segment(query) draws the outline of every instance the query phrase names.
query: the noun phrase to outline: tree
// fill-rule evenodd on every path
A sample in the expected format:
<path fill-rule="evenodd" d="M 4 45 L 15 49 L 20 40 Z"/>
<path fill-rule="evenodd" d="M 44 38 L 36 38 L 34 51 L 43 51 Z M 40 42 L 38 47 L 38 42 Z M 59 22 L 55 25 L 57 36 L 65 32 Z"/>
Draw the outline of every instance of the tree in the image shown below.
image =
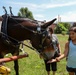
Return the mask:
<path fill-rule="evenodd" d="M 65 22 L 61 22 L 61 24 L 63 24 L 66 29 L 69 29 L 71 25 L 70 24 L 70 23 Z"/>
<path fill-rule="evenodd" d="M 34 18 L 32 12 L 29 10 L 28 9 L 26 6 L 25 8 L 23 7 L 19 10 L 18 15 L 18 16 L 28 18 L 34 20 Z"/>
<path fill-rule="evenodd" d="M 60 24 L 59 22 L 55 30 L 55 33 L 59 34 L 68 33 L 68 30 L 70 26 L 70 24 L 65 22 L 61 22 Z"/>

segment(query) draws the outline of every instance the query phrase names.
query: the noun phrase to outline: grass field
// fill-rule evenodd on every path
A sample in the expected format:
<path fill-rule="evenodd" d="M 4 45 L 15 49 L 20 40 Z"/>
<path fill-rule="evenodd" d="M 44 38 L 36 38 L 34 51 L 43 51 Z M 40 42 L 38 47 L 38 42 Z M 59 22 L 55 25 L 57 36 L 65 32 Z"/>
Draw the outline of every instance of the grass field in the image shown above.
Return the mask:
<path fill-rule="evenodd" d="M 26 47 L 24 47 L 26 53 L 27 52 L 29 55 L 29 57 L 25 58 L 19 59 L 19 68 L 20 66 L 19 71 L 20 75 L 47 75 L 46 71 L 45 70 L 45 66 L 43 60 L 39 58 L 39 57 L 36 51 L 34 51 Z M 66 60 L 64 59 L 59 62 L 58 63 L 58 69 L 56 73 L 56 75 L 68 75 L 67 71 L 66 70 Z M 68 37 L 67 35 L 63 36 L 64 35 L 57 35 L 61 46 L 61 50 L 63 54 L 63 52 L 65 43 L 67 41 Z M 11 70 L 11 74 L 9 75 L 15 75 L 15 72 L 13 67 L 14 65 L 13 61 L 11 62 L 6 63 L 6 67 L 7 65 Z M 52 74 L 51 73 L 51 75 L 52 75 Z"/>

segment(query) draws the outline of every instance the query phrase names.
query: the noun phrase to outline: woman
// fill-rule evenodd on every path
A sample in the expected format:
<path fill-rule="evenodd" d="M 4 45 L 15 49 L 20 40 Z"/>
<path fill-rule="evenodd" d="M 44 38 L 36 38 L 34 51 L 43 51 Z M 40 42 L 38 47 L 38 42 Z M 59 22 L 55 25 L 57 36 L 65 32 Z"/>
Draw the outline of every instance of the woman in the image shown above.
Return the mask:
<path fill-rule="evenodd" d="M 53 74 L 54 75 L 55 75 L 55 74 L 57 70 L 57 62 L 54 62 L 50 64 L 51 63 L 47 63 L 49 60 L 53 58 L 53 59 L 57 57 L 61 54 L 60 47 L 57 36 L 54 34 L 53 35 L 53 30 L 50 26 L 49 29 L 50 33 L 52 36 L 52 41 L 53 45 L 45 49 L 40 55 L 41 58 L 43 58 L 45 64 L 46 72 L 47 70 L 47 75 L 50 75 L 50 71 L 52 68 Z M 51 68 L 50 70 L 50 66 L 51 64 Z"/>

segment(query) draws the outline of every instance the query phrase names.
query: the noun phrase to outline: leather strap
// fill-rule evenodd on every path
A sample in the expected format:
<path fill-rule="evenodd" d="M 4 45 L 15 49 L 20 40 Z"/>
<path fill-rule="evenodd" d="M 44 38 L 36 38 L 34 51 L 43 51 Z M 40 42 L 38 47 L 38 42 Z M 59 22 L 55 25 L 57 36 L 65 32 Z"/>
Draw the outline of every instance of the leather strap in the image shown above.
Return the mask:
<path fill-rule="evenodd" d="M 2 21 L 0 21 L 0 34 L 1 32 Z"/>

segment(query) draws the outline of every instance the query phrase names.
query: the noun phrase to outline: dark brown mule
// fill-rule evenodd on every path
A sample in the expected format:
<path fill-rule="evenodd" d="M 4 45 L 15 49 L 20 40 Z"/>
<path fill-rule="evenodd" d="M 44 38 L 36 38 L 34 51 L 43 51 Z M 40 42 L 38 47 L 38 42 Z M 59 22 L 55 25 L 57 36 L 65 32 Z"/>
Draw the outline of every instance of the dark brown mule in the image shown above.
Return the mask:
<path fill-rule="evenodd" d="M 0 58 L 3 58 L 5 54 L 10 53 L 13 55 L 19 55 L 19 47 L 21 43 L 21 41 L 27 40 L 27 39 L 31 41 L 32 46 L 39 52 L 42 52 L 40 51 L 44 50 L 45 46 L 49 45 L 46 43 L 48 42 L 44 42 L 46 38 L 47 40 L 49 36 L 48 37 L 49 31 L 48 32 L 47 27 L 53 23 L 56 19 L 54 19 L 51 21 L 47 22 L 42 25 L 41 26 L 37 24 L 38 23 L 29 19 L 24 18 L 16 16 L 10 16 L 6 14 L 3 16 L 3 18 L 3 20 L 2 19 L 1 19 L 3 22 L 5 21 L 3 21 L 5 18 L 4 17 L 5 17 L 9 18 L 7 20 L 7 28 L 5 29 L 7 29 L 5 33 L 3 32 L 1 32 L 2 37 L 1 35 L 0 40 Z M 14 68 L 16 72 L 16 75 L 19 75 L 18 60 L 15 60 L 14 63 L 15 63 Z M 47 44 L 44 44 L 45 43 Z M 50 43 L 49 44 L 50 46 Z"/>

